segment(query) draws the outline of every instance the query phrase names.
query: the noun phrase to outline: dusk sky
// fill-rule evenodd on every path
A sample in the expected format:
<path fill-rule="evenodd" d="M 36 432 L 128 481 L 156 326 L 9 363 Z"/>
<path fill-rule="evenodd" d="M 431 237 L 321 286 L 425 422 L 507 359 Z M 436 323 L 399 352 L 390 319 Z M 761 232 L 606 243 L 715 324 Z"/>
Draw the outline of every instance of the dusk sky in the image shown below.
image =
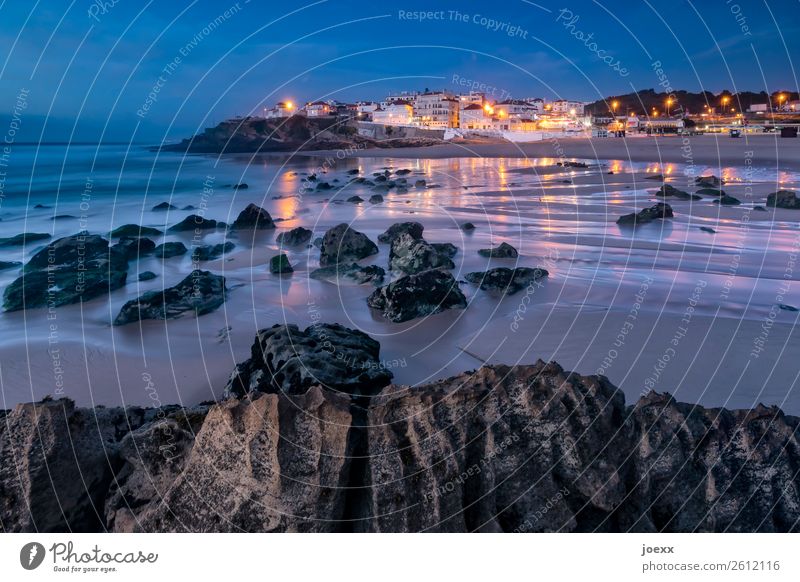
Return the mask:
<path fill-rule="evenodd" d="M 660 60 L 673 88 L 692 90 L 798 90 L 793 59 L 800 55 L 800 4 L 799 0 L 634 2 L 618 1 L 553 3 L 549 2 L 357 2 L 334 0 L 316 2 L 202 1 L 141 2 L 135 1 L 44 0 L 37 2 L 3 2 L 0 11 L 0 43 L 4 57 L 0 71 L 3 111 L 8 116 L 21 89 L 30 90 L 23 126 L 24 139 L 37 142 L 47 119 L 47 140 L 76 140 L 158 141 L 183 137 L 230 116 L 254 112 L 279 100 L 380 99 L 391 91 L 431 89 L 466 90 L 453 80 L 468 79 L 495 89 L 494 96 L 565 98 L 590 101 L 614 94 L 659 87 L 652 63 Z M 411 12 L 437 10 L 436 18 L 421 22 Z M 147 97 L 157 87 L 156 99 Z"/>

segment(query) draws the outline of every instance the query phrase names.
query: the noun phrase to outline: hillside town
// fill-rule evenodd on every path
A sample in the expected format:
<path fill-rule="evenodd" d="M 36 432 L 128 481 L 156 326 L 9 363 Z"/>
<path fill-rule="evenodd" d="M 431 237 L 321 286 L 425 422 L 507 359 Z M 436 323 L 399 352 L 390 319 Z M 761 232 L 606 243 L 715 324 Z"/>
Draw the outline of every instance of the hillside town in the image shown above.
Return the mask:
<path fill-rule="evenodd" d="M 297 115 L 312 118 L 335 119 L 344 122 L 357 122 L 358 133 L 366 137 L 374 137 L 389 128 L 414 128 L 442 131 L 444 139 L 481 135 L 502 137 L 511 141 L 534 141 L 546 134 L 560 133 L 597 137 L 621 137 L 631 134 L 668 134 L 728 132 L 735 138 L 743 132 L 769 131 L 777 129 L 786 131 L 793 137 L 797 134 L 796 119 L 800 114 L 800 101 L 795 93 L 760 94 L 765 102 L 745 104 L 727 91 L 717 96 L 709 93 L 702 106 L 693 99 L 691 108 L 674 94 L 665 95 L 659 105 L 649 105 L 631 98 L 613 97 L 593 103 L 565 99 L 547 100 L 540 97 L 493 99 L 490 94 L 473 91 L 462 93 L 443 90 L 393 92 L 380 101 L 361 101 L 346 103 L 333 100 L 307 102 L 303 105 L 287 100 L 263 109 L 261 117 L 268 119 L 288 118 Z"/>

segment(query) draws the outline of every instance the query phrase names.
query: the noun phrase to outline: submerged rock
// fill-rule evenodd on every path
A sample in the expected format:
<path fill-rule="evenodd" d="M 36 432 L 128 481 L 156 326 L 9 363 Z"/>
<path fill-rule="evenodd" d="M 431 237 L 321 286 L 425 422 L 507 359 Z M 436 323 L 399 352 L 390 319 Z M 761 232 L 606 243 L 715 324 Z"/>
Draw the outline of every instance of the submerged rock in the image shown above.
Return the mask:
<path fill-rule="evenodd" d="M 653 206 L 642 210 L 637 213 L 636 212 L 619 217 L 616 222 L 621 225 L 634 225 L 647 223 L 657 219 L 670 218 L 674 217 L 672 209 L 667 203 L 658 203 Z"/>
<path fill-rule="evenodd" d="M 179 232 L 200 230 L 215 229 L 217 225 L 217 221 L 212 219 L 207 219 L 199 215 L 189 215 L 180 222 L 174 225 L 167 230 L 170 232 Z"/>
<path fill-rule="evenodd" d="M 519 255 L 518 251 L 512 246 L 504 242 L 494 248 L 477 250 L 480 256 L 491 258 L 517 258 Z"/>
<path fill-rule="evenodd" d="M 330 229 L 325 233 L 320 250 L 320 265 L 325 266 L 349 260 L 357 260 L 378 253 L 378 247 L 366 235 L 349 227 L 345 222 Z"/>
<path fill-rule="evenodd" d="M 139 274 L 138 279 L 140 281 L 148 281 L 156 278 L 157 276 L 154 272 L 150 271 L 144 271 Z"/>
<path fill-rule="evenodd" d="M 137 299 L 129 301 L 124 304 L 114 321 L 114 325 L 123 325 L 142 320 L 148 319 L 165 320 L 179 317 L 187 312 L 194 312 L 196 316 L 201 316 L 215 310 L 224 303 L 226 297 L 225 278 L 207 271 L 195 270 L 175 286 L 159 290 L 155 290 L 145 293 Z"/>
<path fill-rule="evenodd" d="M 271 229 L 275 228 L 274 222 L 268 211 L 252 203 L 251 203 L 241 212 L 230 227 L 235 230 L 256 230 Z"/>
<path fill-rule="evenodd" d="M 683 200 L 700 200 L 701 197 L 678 189 L 668 184 L 665 184 L 655 192 L 656 196 L 663 197 L 672 197 Z"/>
<path fill-rule="evenodd" d="M 285 274 L 292 273 L 294 270 L 290 263 L 288 256 L 284 253 L 274 256 L 270 260 L 270 272 L 273 274 Z"/>
<path fill-rule="evenodd" d="M 347 202 L 352 203 L 359 204 L 364 202 L 364 201 L 360 196 L 354 195 L 356 196 L 352 196 L 347 199 Z"/>
<path fill-rule="evenodd" d="M 24 274 L 9 285 L 4 291 L 4 308 L 9 311 L 46 306 L 56 307 L 89 300 L 106 294 L 124 285 L 127 277 L 128 261 L 124 253 L 109 247 L 108 241 L 97 235 L 82 233 L 53 241 L 33 256 L 24 268 Z"/>
<path fill-rule="evenodd" d="M 782 190 L 777 191 L 777 192 L 769 194 L 767 198 L 766 205 L 768 207 L 791 209 L 796 209 L 800 208 L 800 198 L 797 198 L 796 193 L 792 191 Z"/>
<path fill-rule="evenodd" d="M 370 195 L 369 202 L 372 204 L 378 204 L 384 202 L 384 197 L 379 194 L 375 194 L 371 196 Z"/>
<path fill-rule="evenodd" d="M 206 261 L 216 259 L 233 250 L 235 247 L 234 243 L 227 241 L 228 242 L 212 245 L 206 245 L 193 248 L 192 257 L 193 261 Z"/>
<path fill-rule="evenodd" d="M 13 268 L 19 267 L 23 264 L 22 263 L 17 261 L 0 261 L 0 270 L 5 270 Z"/>
<path fill-rule="evenodd" d="M 298 227 L 281 233 L 276 237 L 276 241 L 279 245 L 288 246 L 298 246 L 303 245 L 309 242 L 313 235 L 312 231 L 303 227 Z"/>
<path fill-rule="evenodd" d="M 380 243 L 392 244 L 393 240 L 402 234 L 408 234 L 413 238 L 418 240 L 423 238 L 424 226 L 417 222 L 403 222 L 393 224 L 383 233 L 377 236 Z"/>
<path fill-rule="evenodd" d="M 163 243 L 155 247 L 154 251 L 154 255 L 159 258 L 165 259 L 186 254 L 188 250 L 184 243 L 172 241 Z"/>
<path fill-rule="evenodd" d="M 124 237 L 137 237 L 157 236 L 163 234 L 161 230 L 155 228 L 137 225 L 135 224 L 126 224 L 116 228 L 110 232 L 109 236 L 113 238 Z"/>
<path fill-rule="evenodd" d="M 512 295 L 518 292 L 539 280 L 549 275 L 547 270 L 540 268 L 536 268 L 520 267 L 512 269 L 504 267 L 497 267 L 484 272 L 476 272 L 465 274 L 465 280 L 470 283 L 477 284 L 483 290 L 490 291 L 507 295 Z"/>
<path fill-rule="evenodd" d="M 456 266 L 450 258 L 450 247 L 444 247 L 438 249 L 422 239 L 415 239 L 410 233 L 402 233 L 395 237 L 391 244 L 389 264 L 390 269 L 397 270 L 409 275 L 436 268 L 452 269 Z"/>
<path fill-rule="evenodd" d="M 468 232 L 473 230 L 476 228 L 474 224 L 470 222 L 465 222 L 467 223 L 463 223 L 460 227 L 462 231 Z"/>
<path fill-rule="evenodd" d="M 114 250 L 118 251 L 124 255 L 128 261 L 138 260 L 142 256 L 147 255 L 152 253 L 156 247 L 155 243 L 151 240 L 147 238 L 138 238 L 126 236 L 120 238 L 117 244 L 110 247 Z"/>
<path fill-rule="evenodd" d="M 151 210 L 156 211 L 177 210 L 178 208 L 170 203 L 166 202 L 162 202 L 153 206 Z"/>
<path fill-rule="evenodd" d="M 392 373 L 381 366 L 379 360 L 380 344 L 362 332 L 350 329 L 338 324 L 319 323 L 308 327 L 302 331 L 294 324 L 280 324 L 259 331 L 251 351 L 251 358 L 238 366 L 229 381 L 227 391 L 238 396 L 254 391 L 273 393 L 303 394 L 313 386 L 320 385 L 330 390 L 350 395 L 363 395 L 376 393 L 391 381 Z"/>
<path fill-rule="evenodd" d="M 695 178 L 695 184 L 702 187 L 707 188 L 718 188 L 721 184 L 721 180 L 717 177 L 713 175 L 709 176 L 703 176 Z"/>
<path fill-rule="evenodd" d="M 716 188 L 702 188 L 698 190 L 697 189 L 696 194 L 720 197 L 727 195 L 724 191 Z"/>
<path fill-rule="evenodd" d="M 336 282 L 343 278 L 352 280 L 359 284 L 371 283 L 379 286 L 383 282 L 386 273 L 384 269 L 375 265 L 361 266 L 356 263 L 347 264 L 339 263 L 339 264 L 314 270 L 309 275 L 311 278 Z"/>
<path fill-rule="evenodd" d="M 727 195 L 723 195 L 717 200 L 712 201 L 717 204 L 726 205 L 740 205 L 741 201 L 734 197 Z"/>
<path fill-rule="evenodd" d="M 44 240 L 51 238 L 51 235 L 46 233 L 22 233 L 12 237 L 0 238 L 0 247 L 21 246 L 34 242 Z"/>
<path fill-rule="evenodd" d="M 464 309 L 467 305 L 466 299 L 452 275 L 445 271 L 435 269 L 405 276 L 398 280 L 374 291 L 367 300 L 369 306 L 382 312 L 384 317 L 395 323 L 405 322 L 417 318 L 435 314 L 450 309 Z"/>

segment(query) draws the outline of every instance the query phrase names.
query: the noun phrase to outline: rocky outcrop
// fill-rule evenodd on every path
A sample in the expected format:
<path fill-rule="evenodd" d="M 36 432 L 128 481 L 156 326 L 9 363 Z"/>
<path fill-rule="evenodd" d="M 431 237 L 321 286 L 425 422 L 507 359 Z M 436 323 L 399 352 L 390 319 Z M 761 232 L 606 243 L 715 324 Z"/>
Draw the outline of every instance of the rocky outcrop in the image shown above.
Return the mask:
<path fill-rule="evenodd" d="M 0 247 L 23 246 L 30 243 L 51 238 L 51 235 L 47 233 L 23 233 L 10 237 L 0 239 Z"/>
<path fill-rule="evenodd" d="M 82 233 L 53 241 L 33 256 L 25 266 L 23 275 L 11 283 L 4 291 L 4 308 L 9 311 L 46 306 L 56 307 L 93 299 L 123 286 L 126 282 L 128 265 L 126 254 L 117 249 L 110 248 L 107 240 L 99 236 Z"/>
<path fill-rule="evenodd" d="M 177 210 L 178 208 L 170 203 L 166 202 L 162 202 L 153 206 L 151 210 L 154 211 L 158 211 Z"/>
<path fill-rule="evenodd" d="M 138 237 L 157 236 L 163 234 L 159 229 L 133 224 L 127 224 L 116 228 L 109 233 L 109 236 L 113 238 L 124 237 L 133 237 L 140 238 Z"/>
<path fill-rule="evenodd" d="M 219 258 L 225 254 L 231 252 L 235 247 L 234 243 L 227 241 L 227 242 L 214 245 L 204 245 L 193 248 L 192 259 L 195 261 L 207 261 Z"/>
<path fill-rule="evenodd" d="M 150 291 L 145 293 L 137 299 L 129 301 L 124 304 L 114 321 L 114 325 L 125 325 L 136 321 L 148 319 L 170 319 L 178 317 L 187 312 L 193 312 L 198 316 L 212 312 L 225 302 L 226 297 L 225 278 L 206 271 L 195 270 L 175 286 L 159 290 Z"/>
<path fill-rule="evenodd" d="M 701 197 L 678 189 L 668 184 L 665 184 L 655 192 L 656 196 L 661 197 L 671 197 L 682 200 L 699 200 Z"/>
<path fill-rule="evenodd" d="M 741 201 L 734 197 L 724 194 L 723 193 L 720 197 L 712 202 L 717 204 L 729 206 L 736 205 L 740 205 Z"/>
<path fill-rule="evenodd" d="M 631 225 L 633 226 L 648 223 L 658 219 L 671 218 L 674 216 L 672 208 L 667 203 L 657 203 L 656 205 L 642 210 L 637 213 L 636 212 L 619 217 L 616 222 L 621 225 Z"/>
<path fill-rule="evenodd" d="M 455 265 L 450 257 L 455 254 L 452 250 L 456 248 L 452 245 L 452 249 L 444 246 L 438 249 L 423 239 L 414 237 L 409 233 L 401 233 L 392 239 L 390 252 L 389 265 L 390 269 L 402 272 L 409 275 L 436 268 L 453 269 Z"/>
<path fill-rule="evenodd" d="M 186 531 L 543 532 L 703 532 L 798 531 L 800 515 L 800 420 L 768 407 L 734 411 L 678 403 L 668 394 L 649 393 L 631 406 L 606 378 L 568 373 L 552 362 L 521 366 L 488 366 L 424 386 L 386 386 L 376 398 L 356 400 L 311 382 L 205 406 L 82 410 L 66 400 L 21 405 L 0 414 L 0 528 L 7 532 L 126 531 Z M 255 350 L 254 359 L 262 365 L 262 351 Z"/>
<path fill-rule="evenodd" d="M 275 229 L 274 221 L 268 211 L 252 203 L 251 203 L 241 212 L 231 226 L 232 230 L 252 230 Z"/>
<path fill-rule="evenodd" d="M 170 232 L 180 232 L 215 229 L 217 226 L 217 221 L 212 219 L 207 219 L 202 216 L 194 214 L 196 215 L 190 215 L 178 223 L 172 226 L 167 230 Z"/>
<path fill-rule="evenodd" d="M 284 253 L 282 253 L 271 257 L 269 265 L 270 272 L 273 274 L 285 274 L 292 273 L 294 270 L 290 262 L 288 256 Z"/>
<path fill-rule="evenodd" d="M 780 190 L 779 191 L 769 194 L 767 198 L 766 205 L 768 207 L 795 209 L 800 208 L 800 198 L 797 197 L 794 191 Z"/>
<path fill-rule="evenodd" d="M 176 241 L 171 241 L 160 244 L 154 248 L 154 255 L 159 258 L 165 259 L 186 254 L 188 250 L 184 243 Z"/>
<path fill-rule="evenodd" d="M 323 238 L 320 250 L 320 266 L 332 265 L 349 260 L 358 260 L 378 253 L 378 247 L 366 235 L 349 227 L 345 222 L 328 230 Z"/>
<path fill-rule="evenodd" d="M 111 247 L 113 251 L 117 251 L 124 255 L 128 261 L 138 260 L 142 256 L 153 253 L 156 247 L 155 243 L 151 240 L 147 238 L 139 238 L 127 236 L 122 236 L 117 243 Z"/>
<path fill-rule="evenodd" d="M 504 267 L 497 267 L 484 272 L 474 272 L 464 275 L 466 281 L 478 285 L 483 290 L 504 295 L 513 295 L 550 274 L 545 269 L 537 268 L 520 267 L 512 269 Z"/>
<path fill-rule="evenodd" d="M 487 249 L 481 249 L 478 251 L 479 255 L 489 258 L 517 258 L 519 255 L 517 249 L 507 243 L 503 242 L 496 247 Z"/>
<path fill-rule="evenodd" d="M 394 223 L 383 233 L 378 236 L 378 241 L 382 243 L 390 244 L 398 237 L 403 234 L 407 234 L 417 241 L 423 238 L 424 227 L 421 223 L 415 222 Z"/>
<path fill-rule="evenodd" d="M 452 275 L 448 272 L 433 269 L 416 274 L 405 276 L 390 284 L 377 289 L 368 297 L 367 302 L 369 306 L 382 312 L 384 317 L 395 323 L 405 322 L 417 318 L 435 314 L 451 309 L 464 309 L 467 305 L 466 299 Z"/>
<path fill-rule="evenodd" d="M 259 332 L 252 347 L 250 359 L 238 365 L 229 382 L 227 392 L 238 395 L 244 395 L 252 391 L 272 393 L 276 392 L 302 394 L 310 387 L 318 384 L 336 392 L 359 395 L 376 393 L 390 382 L 393 374 L 382 367 L 379 360 L 380 344 L 362 332 L 350 329 L 338 324 L 327 324 L 319 323 L 302 330 L 293 324 L 272 326 Z"/>
<path fill-rule="evenodd" d="M 371 283 L 377 285 L 382 284 L 386 274 L 385 270 L 379 266 L 373 265 L 361 266 L 356 263 L 347 264 L 340 263 L 329 267 L 323 267 L 312 271 L 309 275 L 311 278 L 338 283 L 340 279 L 348 279 L 360 284 Z"/>
<path fill-rule="evenodd" d="M 313 235 L 312 231 L 303 227 L 298 227 L 281 233 L 276 237 L 276 241 L 279 245 L 288 246 L 298 246 L 306 244 L 310 241 Z"/>

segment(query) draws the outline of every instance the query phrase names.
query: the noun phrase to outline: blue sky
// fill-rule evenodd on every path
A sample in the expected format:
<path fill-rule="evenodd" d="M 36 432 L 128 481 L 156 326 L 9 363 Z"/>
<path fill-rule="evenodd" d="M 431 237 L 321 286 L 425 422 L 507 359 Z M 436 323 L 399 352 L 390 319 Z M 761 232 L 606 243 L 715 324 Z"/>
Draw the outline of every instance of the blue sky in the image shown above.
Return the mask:
<path fill-rule="evenodd" d="M 234 114 L 245 114 L 281 99 L 379 99 L 390 91 L 431 88 L 460 89 L 453 79 L 468 79 L 496 88 L 497 94 L 590 100 L 635 89 L 658 88 L 652 63 L 659 60 L 673 88 L 692 90 L 798 90 L 794 59 L 800 59 L 800 2 L 796 0 L 767 1 L 719 0 L 655 2 L 588 1 L 424 2 L 282 1 L 175 0 L 168 2 L 121 0 L 47 0 L 24 2 L 6 0 L 0 6 L 0 103 L 6 116 L 11 114 L 21 89 L 29 89 L 23 121 L 25 139 L 37 140 L 46 124 L 46 139 L 109 140 L 157 141 L 189 135 Z M 421 21 L 412 14 L 417 11 L 436 11 L 435 18 Z"/>

